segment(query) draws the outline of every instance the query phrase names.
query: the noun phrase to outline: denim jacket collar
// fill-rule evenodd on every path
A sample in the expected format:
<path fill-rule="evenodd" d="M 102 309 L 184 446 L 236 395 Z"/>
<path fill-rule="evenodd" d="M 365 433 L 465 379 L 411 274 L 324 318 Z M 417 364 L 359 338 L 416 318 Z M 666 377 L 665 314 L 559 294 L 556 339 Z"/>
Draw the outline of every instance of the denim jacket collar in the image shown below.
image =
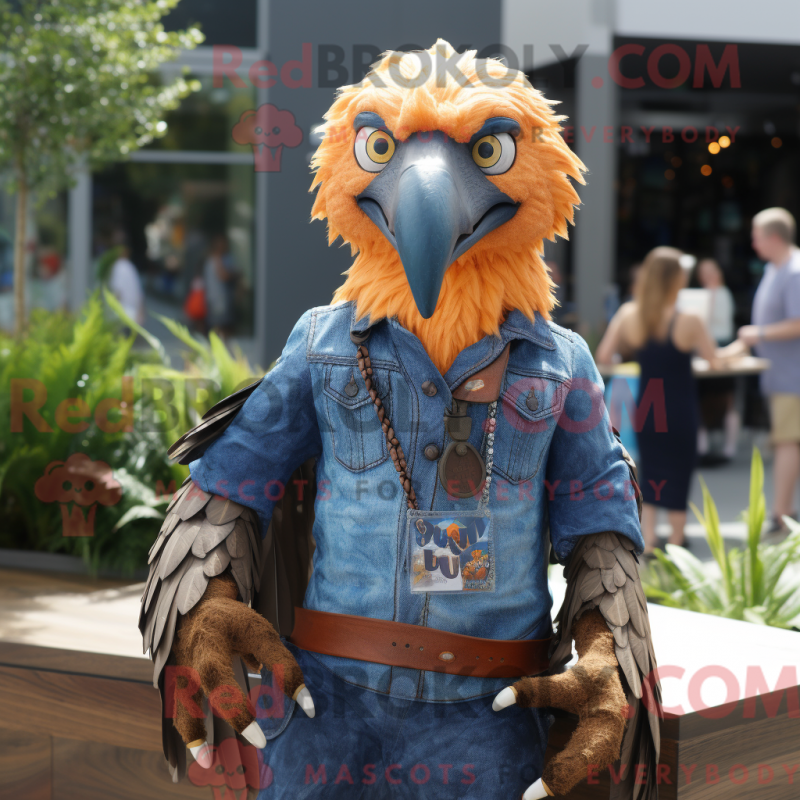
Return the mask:
<path fill-rule="evenodd" d="M 500 327 L 504 342 L 519 338 L 523 338 L 550 350 L 554 350 L 556 346 L 549 326 L 543 317 L 537 311 L 533 322 L 518 309 L 514 309 L 508 315 L 505 321 Z"/>
<path fill-rule="evenodd" d="M 461 351 L 443 377 L 452 391 L 467 378 L 497 358 L 510 340 L 524 339 L 549 350 L 554 350 L 556 346 L 548 324 L 540 314 L 536 313 L 533 322 L 520 311 L 514 308 L 500 326 L 500 336 L 486 336 L 477 342 Z M 411 347 L 419 358 L 429 358 L 418 338 L 399 323 L 396 318 L 388 320 L 393 332 L 399 334 L 405 347 Z M 356 321 L 356 307 L 353 303 L 350 333 L 362 334 L 373 325 L 368 314 Z M 377 320 L 376 324 L 386 321 Z"/>

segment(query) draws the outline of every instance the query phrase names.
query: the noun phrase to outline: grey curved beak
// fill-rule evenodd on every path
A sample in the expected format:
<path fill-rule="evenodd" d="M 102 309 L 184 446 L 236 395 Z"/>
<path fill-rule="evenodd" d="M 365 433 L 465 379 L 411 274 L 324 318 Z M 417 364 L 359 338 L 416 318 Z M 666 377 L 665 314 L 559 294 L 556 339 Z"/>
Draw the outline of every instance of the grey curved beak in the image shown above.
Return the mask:
<path fill-rule="evenodd" d="M 389 164 L 356 199 L 359 205 L 398 251 L 417 307 L 423 318 L 430 318 L 435 311 L 445 273 L 449 266 L 484 236 L 513 217 L 519 205 L 494 185 L 475 164 L 467 145 L 458 143 L 438 131 L 415 134 L 405 142 L 397 144 L 397 151 Z"/>

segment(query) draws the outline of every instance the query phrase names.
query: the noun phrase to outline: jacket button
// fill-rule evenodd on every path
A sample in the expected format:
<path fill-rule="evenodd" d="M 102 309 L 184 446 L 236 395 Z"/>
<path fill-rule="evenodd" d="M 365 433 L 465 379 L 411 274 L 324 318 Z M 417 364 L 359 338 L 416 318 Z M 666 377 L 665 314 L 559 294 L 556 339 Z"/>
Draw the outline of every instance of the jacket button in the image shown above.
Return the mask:
<path fill-rule="evenodd" d="M 430 381 L 426 381 L 422 383 L 421 387 L 424 394 L 430 397 L 434 397 L 437 393 L 437 389 L 435 385 Z"/>
<path fill-rule="evenodd" d="M 527 396 L 526 400 L 526 404 L 527 408 L 531 411 L 537 411 L 539 404 L 538 400 L 535 395 L 534 390 L 530 390 Z"/>
<path fill-rule="evenodd" d="M 424 454 L 427 459 L 433 461 L 439 457 L 440 453 L 439 447 L 434 444 L 430 444 L 424 448 Z"/>
<path fill-rule="evenodd" d="M 345 387 L 344 391 L 349 397 L 353 397 L 358 394 L 359 390 L 358 385 L 355 380 L 354 375 L 351 374 L 351 377 L 349 382 Z"/>

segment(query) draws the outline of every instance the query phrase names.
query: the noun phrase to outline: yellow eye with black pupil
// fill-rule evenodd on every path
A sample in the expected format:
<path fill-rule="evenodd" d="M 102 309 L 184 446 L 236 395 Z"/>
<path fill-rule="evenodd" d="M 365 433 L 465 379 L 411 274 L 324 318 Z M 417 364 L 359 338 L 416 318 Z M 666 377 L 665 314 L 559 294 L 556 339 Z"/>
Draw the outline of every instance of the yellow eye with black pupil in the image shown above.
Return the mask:
<path fill-rule="evenodd" d="M 494 166 L 500 158 L 502 153 L 502 147 L 500 141 L 493 135 L 486 135 L 473 144 L 472 155 L 475 162 L 480 168 L 488 168 Z"/>
<path fill-rule="evenodd" d="M 376 130 L 369 137 L 366 144 L 366 150 L 367 154 L 371 160 L 377 163 L 386 163 L 391 159 L 394 153 L 395 147 L 394 141 L 389 135 L 382 131 Z"/>

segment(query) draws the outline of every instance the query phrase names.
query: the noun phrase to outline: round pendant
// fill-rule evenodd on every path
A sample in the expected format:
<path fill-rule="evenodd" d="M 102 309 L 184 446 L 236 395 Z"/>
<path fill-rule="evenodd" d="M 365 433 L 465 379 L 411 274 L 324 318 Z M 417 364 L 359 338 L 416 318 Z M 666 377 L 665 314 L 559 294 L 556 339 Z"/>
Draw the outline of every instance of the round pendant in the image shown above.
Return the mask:
<path fill-rule="evenodd" d="M 486 475 L 486 467 L 478 451 L 472 444 L 465 442 L 451 442 L 445 450 L 439 464 L 439 478 L 443 487 L 451 497 L 464 498 L 474 497 L 481 493 Z"/>

